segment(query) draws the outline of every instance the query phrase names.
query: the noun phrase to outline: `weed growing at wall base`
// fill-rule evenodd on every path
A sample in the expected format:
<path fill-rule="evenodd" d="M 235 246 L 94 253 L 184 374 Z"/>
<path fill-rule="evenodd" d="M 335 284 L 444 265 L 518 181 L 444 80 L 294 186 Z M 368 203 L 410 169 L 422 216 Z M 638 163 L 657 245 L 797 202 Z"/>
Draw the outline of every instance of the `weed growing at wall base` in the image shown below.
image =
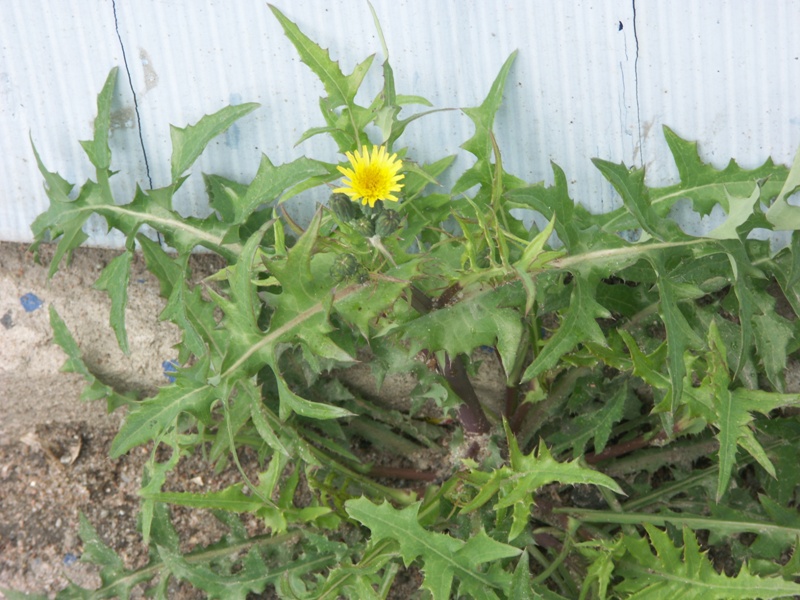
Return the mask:
<path fill-rule="evenodd" d="M 51 204 L 34 222 L 35 248 L 51 240 L 56 246 L 51 275 L 86 238 L 81 228 L 94 213 L 127 237 L 126 249 L 102 271 L 97 283 L 112 299 L 111 326 L 126 351 L 125 307 L 132 254 L 141 251 L 167 302 L 162 316 L 183 331 L 174 381 L 143 401 L 119 393 L 95 377 L 59 315 L 50 309 L 55 340 L 69 356 L 65 369 L 85 375 L 87 398 L 127 412 L 110 451 L 114 458 L 142 445 L 152 450 L 140 490 L 142 542 L 151 546 L 150 565 L 130 571 L 84 519 L 82 560 L 98 564 L 103 585 L 97 590 L 65 589 L 59 598 L 128 597 L 137 585 L 162 598 L 171 577 L 189 582 L 213 598 L 246 598 L 269 589 L 284 598 L 387 598 L 401 569 L 414 565 L 423 574 L 419 598 L 778 598 L 799 595 L 797 486 L 800 481 L 800 394 L 786 392 L 785 367 L 799 348 L 800 209 L 787 201 L 800 185 L 800 154 L 791 169 L 770 162 L 749 171 L 732 162 L 723 171 L 701 161 L 695 144 L 663 129 L 681 178 L 669 187 L 647 187 L 643 170 L 596 158 L 595 165 L 619 193 L 623 206 L 605 214 L 591 214 L 569 196 L 566 175 L 553 164 L 554 185 L 526 182 L 505 171 L 492 128 L 514 55 L 507 58 L 482 105 L 463 109 L 476 131 L 462 146 L 475 160 L 447 193 L 436 182 L 455 157 L 424 164 L 398 144 L 406 127 L 433 111 L 399 114 L 428 101 L 396 92 L 390 62 L 382 64 L 383 89 L 367 107 L 354 100 L 374 57 L 347 74 L 288 18 L 272 7 L 288 38 L 325 87 L 321 123 L 301 138 L 329 135 L 350 163 L 332 164 L 304 158 L 276 167 L 266 156 L 249 184 L 203 173 L 212 214 L 202 219 L 180 217 L 171 200 L 208 142 L 257 105 L 229 106 L 184 128 L 172 127 L 171 183 L 159 189 L 138 189 L 130 202 L 117 203 L 110 192 L 109 114 L 117 73 L 112 71 L 98 98 L 94 139 L 81 143 L 97 174 L 79 188 L 48 169 L 34 148 Z M 213 509 L 231 532 L 216 544 L 183 555 L 169 516 L 171 505 Z M 165 491 L 165 485 L 181 455 L 205 453 L 210 473 L 231 463 L 242 473 L 239 484 L 203 493 Z M 673 203 L 686 198 L 701 215 L 719 207 L 727 215 L 721 225 L 701 236 L 688 235 L 669 216 Z M 368 368 L 377 389 L 397 375 L 414 376 L 404 405 L 388 404 L 347 377 L 354 365 Z M 226 267 L 195 286 L 187 257 L 198 245 L 225 258 Z M 305 228 L 288 218 L 283 203 L 313 188 L 321 205 Z M 488 395 L 474 384 L 483 363 L 501 373 L 501 385 Z M 792 230 L 790 245 L 775 253 L 755 232 Z M 249 538 L 236 515 L 250 512 L 263 524 L 264 534 Z M 241 451 L 257 457 L 255 473 L 239 464 Z M 541 216 L 542 229 L 518 218 L 524 212 Z M 143 233 L 145 224 L 163 236 L 163 246 Z"/>

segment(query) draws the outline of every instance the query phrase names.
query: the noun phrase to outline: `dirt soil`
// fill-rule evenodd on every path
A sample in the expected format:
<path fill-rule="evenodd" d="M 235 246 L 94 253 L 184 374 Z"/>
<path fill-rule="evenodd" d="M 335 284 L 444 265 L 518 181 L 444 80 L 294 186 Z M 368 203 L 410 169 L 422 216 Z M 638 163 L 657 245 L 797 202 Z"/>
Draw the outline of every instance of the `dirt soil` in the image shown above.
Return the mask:
<path fill-rule="evenodd" d="M 78 561 L 83 549 L 78 534 L 79 514 L 84 513 L 106 543 L 119 552 L 128 567 L 140 566 L 147 562 L 147 551 L 136 528 L 141 467 L 149 453 L 142 447 L 117 460 L 108 459 L 108 449 L 121 421 L 121 414 L 106 415 L 104 404 L 79 401 L 84 382 L 79 375 L 59 372 L 66 356 L 52 341 L 48 306 L 54 306 L 85 353 L 85 362 L 114 388 L 148 394 L 166 381 L 162 363 L 175 357 L 172 347 L 180 339 L 177 329 L 157 319 L 165 303 L 158 295 L 158 281 L 147 272 L 142 257 L 135 258 L 130 283 L 127 317 L 131 355 L 121 353 L 108 323 L 110 304 L 105 293 L 91 288 L 101 270 L 119 251 L 83 248 L 76 252 L 71 264 L 48 281 L 47 266 L 35 264 L 25 245 L 0 242 L 0 415 L 0 558 L 0 586 L 27 592 L 46 593 L 52 597 L 71 580 L 80 585 L 94 587 L 101 583 L 96 568 Z M 177 511 L 174 517 L 188 548 L 216 540 L 224 532 L 210 513 Z M 195 489 L 202 488 L 202 464 L 181 463 L 179 477 Z M 197 256 L 197 269 L 208 274 L 215 266 L 213 255 Z M 194 597 L 177 586 L 170 591 L 173 597 Z M 53 248 L 42 250 L 42 264 L 49 265 Z M 234 475 L 222 473 L 215 485 Z"/>
<path fill-rule="evenodd" d="M 151 449 L 138 447 L 115 461 L 107 455 L 122 418 L 120 410 L 107 416 L 104 403 L 80 401 L 84 381 L 79 375 L 59 372 L 67 356 L 54 344 L 49 319 L 49 305 L 55 308 L 78 343 L 91 370 L 115 389 L 149 395 L 167 381 L 163 363 L 176 357 L 173 347 L 179 340 L 178 329 L 157 319 L 166 302 L 159 297 L 158 281 L 147 272 L 141 255 L 133 260 L 126 317 L 131 355 L 121 353 L 109 324 L 110 301 L 105 293 L 91 288 L 98 274 L 120 251 L 88 248 L 77 249 L 70 265 L 47 280 L 53 247 L 42 247 L 41 265 L 35 263 L 26 245 L 0 242 L 0 467 L 0 588 L 53 596 L 71 582 L 91 588 L 101 585 L 97 567 L 79 561 L 84 548 L 78 535 L 79 515 L 84 513 L 103 541 L 118 553 L 128 569 L 147 564 L 147 550 L 136 528 L 142 467 Z M 167 487 L 173 491 L 216 491 L 241 480 L 235 467 L 217 474 L 199 457 L 181 459 Z M 171 514 L 185 551 L 217 541 L 226 531 L 208 511 L 174 508 Z M 408 599 L 422 581 L 417 569 L 400 572 L 391 596 Z M 193 272 L 201 278 L 224 266 L 215 255 L 194 255 Z M 392 402 L 402 402 L 413 383 L 401 379 L 381 391 Z M 170 599 L 204 598 L 204 594 L 175 583 L 169 590 Z M 352 385 L 370 385 L 371 380 L 363 370 L 351 373 Z M 251 534 L 265 533 L 257 519 L 244 519 Z M 485 387 L 492 392 L 492 372 L 487 373 Z M 245 451 L 239 456 L 247 471 L 248 457 Z M 263 598 L 276 597 L 270 591 Z"/>

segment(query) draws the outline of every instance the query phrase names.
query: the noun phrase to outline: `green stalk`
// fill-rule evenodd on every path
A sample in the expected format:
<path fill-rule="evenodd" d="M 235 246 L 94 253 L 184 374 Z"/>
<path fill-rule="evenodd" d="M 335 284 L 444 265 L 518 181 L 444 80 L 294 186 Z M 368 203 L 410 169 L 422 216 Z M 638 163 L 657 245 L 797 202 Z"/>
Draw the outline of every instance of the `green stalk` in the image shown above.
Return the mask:
<path fill-rule="evenodd" d="M 298 531 L 275 536 L 269 535 L 259 535 L 242 542 L 222 547 L 214 547 L 185 554 L 181 557 L 189 564 L 195 564 L 209 562 L 230 556 L 243 555 L 253 547 L 262 547 L 277 546 L 286 547 L 298 541 L 301 535 Z M 165 567 L 162 561 L 157 560 L 118 579 L 113 580 L 107 585 L 92 591 L 86 596 L 82 596 L 89 600 L 107 598 L 109 592 L 125 586 L 126 581 L 140 582 L 145 578 L 151 579 L 164 571 Z M 336 561 L 336 554 L 330 554 L 316 560 L 320 564 L 305 563 L 299 566 L 306 572 L 321 569 L 331 565 Z M 290 566 L 286 571 L 295 569 L 295 566 Z"/>
<path fill-rule="evenodd" d="M 664 526 L 668 523 L 680 526 L 686 526 L 694 530 L 706 529 L 718 532 L 724 535 L 731 535 L 746 532 L 769 535 L 776 535 L 788 538 L 797 538 L 800 534 L 800 527 L 781 526 L 772 523 L 756 521 L 742 521 L 682 514 L 654 514 L 638 512 L 619 513 L 612 511 L 607 511 L 571 508 L 553 508 L 554 513 L 567 514 L 583 522 L 628 525 L 652 524 L 658 526 Z"/>

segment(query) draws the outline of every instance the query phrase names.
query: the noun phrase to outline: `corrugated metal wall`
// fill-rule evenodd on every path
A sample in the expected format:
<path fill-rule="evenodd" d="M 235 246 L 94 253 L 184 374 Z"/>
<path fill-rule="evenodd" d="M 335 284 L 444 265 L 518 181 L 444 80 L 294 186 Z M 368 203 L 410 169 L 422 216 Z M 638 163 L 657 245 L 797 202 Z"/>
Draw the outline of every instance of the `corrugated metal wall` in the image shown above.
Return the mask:
<path fill-rule="evenodd" d="M 502 63 L 515 48 L 519 50 L 496 126 L 507 170 L 529 181 L 550 180 L 550 159 L 561 165 L 570 179 L 573 196 L 595 212 L 618 204 L 613 192 L 589 162 L 592 156 L 648 166 L 651 183 L 665 184 L 676 174 L 660 129 L 665 123 L 685 138 L 699 139 L 703 157 L 722 167 L 732 155 L 744 166 L 755 166 L 769 157 L 789 164 L 800 139 L 800 37 L 792 33 L 800 26 L 800 1 L 763 2 L 620 0 L 562 2 L 555 0 L 373 0 L 391 55 L 398 92 L 425 96 L 440 108 L 480 104 Z M 93 173 L 77 141 L 91 137 L 96 95 L 111 67 L 121 66 L 116 95 L 112 144 L 118 202 L 128 202 L 137 181 L 144 187 L 164 185 L 169 180 L 169 124 L 183 126 L 230 103 L 257 101 L 263 106 L 216 140 L 194 168 L 194 175 L 180 192 L 178 207 L 187 214 L 207 213 L 200 170 L 243 180 L 253 176 L 263 151 L 278 165 L 304 154 L 330 161 L 339 160 L 332 144 L 320 137 L 293 147 L 303 130 L 322 123 L 317 102 L 324 89 L 301 61 L 263 0 L 77 0 L 58 2 L 3 0 L 0 4 L 0 233 L 0 240 L 30 241 L 29 224 L 48 205 L 27 137 L 31 134 L 47 166 L 79 184 Z M 362 94 L 365 102 L 380 88 L 381 49 L 366 0 L 274 0 L 278 8 L 338 59 L 347 73 L 370 53 L 379 53 Z M 410 126 L 402 140 L 414 158 L 425 162 L 456 151 L 471 134 L 471 123 L 455 110 L 431 116 Z M 94 245 L 120 245 L 122 238 L 105 235 L 100 221 L 91 232 Z M 293 203 L 294 212 L 308 217 L 322 190 Z M 469 166 L 469 156 L 461 151 L 454 174 Z"/>

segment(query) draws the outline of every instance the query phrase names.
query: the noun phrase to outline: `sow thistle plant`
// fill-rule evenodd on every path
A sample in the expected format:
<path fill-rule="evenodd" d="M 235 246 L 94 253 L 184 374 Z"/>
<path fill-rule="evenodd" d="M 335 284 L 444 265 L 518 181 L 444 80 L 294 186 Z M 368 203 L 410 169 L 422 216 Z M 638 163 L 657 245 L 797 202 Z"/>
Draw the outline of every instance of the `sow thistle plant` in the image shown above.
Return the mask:
<path fill-rule="evenodd" d="M 171 183 L 158 189 L 137 189 L 130 203 L 116 203 L 110 191 L 109 117 L 117 72 L 112 70 L 99 96 L 93 139 L 81 143 L 97 174 L 73 194 L 74 185 L 48 169 L 34 150 L 52 204 L 34 223 L 35 247 L 54 241 L 51 276 L 86 238 L 81 228 L 93 213 L 126 236 L 125 250 L 104 269 L 96 283 L 112 300 L 111 325 L 123 350 L 129 349 L 124 318 L 133 252 L 141 252 L 167 303 L 161 316 L 182 330 L 175 381 L 143 401 L 114 390 L 96 376 L 54 308 L 50 311 L 55 340 L 69 356 L 65 370 L 83 373 L 88 383 L 84 397 L 127 412 L 109 452 L 114 459 L 141 445 L 152 452 L 141 476 L 141 534 L 150 551 L 150 564 L 130 570 L 88 523 L 82 520 L 83 559 L 100 566 L 101 588 L 87 591 L 71 584 L 59 598 L 129 597 L 137 586 L 164 598 L 171 579 L 186 581 L 213 598 L 251 598 L 266 591 L 287 598 L 471 597 L 476 598 L 781 598 L 800 594 L 797 503 L 800 395 L 786 391 L 785 367 L 799 349 L 800 209 L 787 201 L 800 185 L 800 154 L 790 169 L 769 161 L 750 171 L 732 162 L 721 171 L 701 160 L 695 144 L 663 129 L 681 178 L 667 187 L 648 187 L 643 170 L 595 158 L 595 165 L 621 196 L 622 207 L 594 215 L 570 197 L 565 173 L 553 164 L 553 184 L 529 183 L 505 171 L 492 126 L 515 55 L 509 56 L 480 106 L 461 109 L 476 129 L 461 147 L 475 158 L 448 192 L 436 183 L 455 156 L 424 164 L 413 161 L 413 148 L 395 148 L 406 128 L 435 109 L 405 115 L 410 106 L 431 106 L 423 97 L 397 94 L 389 60 L 382 64 L 383 89 L 368 107 L 354 101 L 374 56 L 347 74 L 275 7 L 271 7 L 289 39 L 325 87 L 321 124 L 302 136 L 330 135 L 350 166 L 302 158 L 277 167 L 265 156 L 249 184 L 203 173 L 211 215 L 186 219 L 172 208 L 173 197 L 208 142 L 257 105 L 229 106 L 184 128 L 172 127 Z M 183 554 L 170 518 L 170 506 L 211 509 L 229 531 L 218 543 Z M 208 459 L 210 492 L 177 491 L 174 470 L 181 457 L 198 453 Z M 687 234 L 669 215 L 678 200 L 688 201 L 699 215 L 724 212 L 723 223 L 701 237 Z M 188 257 L 199 246 L 224 258 L 225 268 L 194 285 Z M 310 189 L 320 204 L 309 224 L 295 223 L 283 204 Z M 792 231 L 789 245 L 773 252 L 762 231 Z M 214 487 L 214 473 L 227 467 L 239 470 L 239 484 Z M 413 381 L 389 404 L 385 382 Z M 253 514 L 262 533 L 250 536 L 239 519 Z M 498 386 L 482 385 L 487 371 L 497 373 Z M 145 224 L 163 236 L 163 245 L 144 233 Z M 398 586 L 417 573 L 420 589 Z"/>

